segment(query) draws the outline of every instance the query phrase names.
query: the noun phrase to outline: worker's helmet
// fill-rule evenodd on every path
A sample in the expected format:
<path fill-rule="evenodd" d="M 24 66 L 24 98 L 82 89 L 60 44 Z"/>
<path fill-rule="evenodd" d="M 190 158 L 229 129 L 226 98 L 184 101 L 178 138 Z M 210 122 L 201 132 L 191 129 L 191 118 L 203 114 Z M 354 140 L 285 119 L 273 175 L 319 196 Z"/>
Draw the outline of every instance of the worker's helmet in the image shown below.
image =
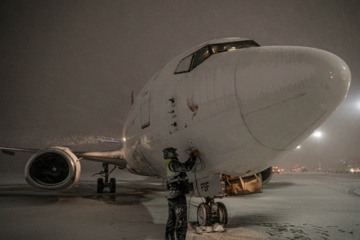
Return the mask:
<path fill-rule="evenodd" d="M 178 155 L 176 152 L 177 149 L 175 148 L 171 148 L 171 147 L 169 148 L 165 148 L 163 149 L 164 159 L 176 159 Z"/>

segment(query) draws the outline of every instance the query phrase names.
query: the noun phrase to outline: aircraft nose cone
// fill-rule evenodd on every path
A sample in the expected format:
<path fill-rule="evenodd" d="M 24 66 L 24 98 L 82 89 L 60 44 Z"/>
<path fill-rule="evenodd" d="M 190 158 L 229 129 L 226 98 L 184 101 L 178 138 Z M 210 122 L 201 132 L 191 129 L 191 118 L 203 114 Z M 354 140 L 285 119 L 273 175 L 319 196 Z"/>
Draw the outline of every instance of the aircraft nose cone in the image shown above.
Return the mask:
<path fill-rule="evenodd" d="M 301 47 L 262 47 L 246 52 L 247 56 L 242 55 L 238 58 L 235 76 L 236 80 L 236 91 L 242 117 L 250 133 L 256 141 L 265 147 L 277 150 L 288 150 L 294 148 L 324 122 L 343 100 L 348 92 L 351 80 L 351 74 L 347 65 L 342 59 L 331 53 L 317 49 Z"/>

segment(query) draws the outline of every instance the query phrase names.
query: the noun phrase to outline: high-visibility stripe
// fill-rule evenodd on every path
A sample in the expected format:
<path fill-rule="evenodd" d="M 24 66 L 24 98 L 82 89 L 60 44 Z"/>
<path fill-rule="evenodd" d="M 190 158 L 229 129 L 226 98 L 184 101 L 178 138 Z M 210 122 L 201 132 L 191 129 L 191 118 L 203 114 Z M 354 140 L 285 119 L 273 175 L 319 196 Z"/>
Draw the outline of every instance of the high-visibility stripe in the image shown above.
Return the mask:
<path fill-rule="evenodd" d="M 169 169 L 169 166 L 170 162 L 174 160 L 175 159 L 167 159 L 165 167 L 165 173 L 167 177 L 169 177 L 174 175 L 178 172 L 174 172 Z"/>

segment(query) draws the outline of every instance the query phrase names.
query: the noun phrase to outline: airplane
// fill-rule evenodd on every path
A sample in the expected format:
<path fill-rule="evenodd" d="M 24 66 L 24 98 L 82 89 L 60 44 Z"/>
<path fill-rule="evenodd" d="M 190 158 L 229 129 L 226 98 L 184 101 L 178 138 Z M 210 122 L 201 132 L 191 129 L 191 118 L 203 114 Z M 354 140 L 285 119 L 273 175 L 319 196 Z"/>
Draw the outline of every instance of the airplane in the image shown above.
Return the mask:
<path fill-rule="evenodd" d="M 165 178 L 165 162 L 161 151 L 167 147 L 173 147 L 178 149 L 180 161 L 184 161 L 192 150 L 198 149 L 200 154 L 193 170 L 189 175 L 192 191 L 198 197 L 204 197 L 206 201 L 200 204 L 197 211 L 199 225 L 207 225 L 216 222 L 226 225 L 228 220 L 227 209 L 223 203 L 213 201 L 218 198 L 263 192 L 261 187 L 272 177 L 272 167 L 280 158 L 294 149 L 320 126 L 336 109 L 346 96 L 350 87 L 351 77 L 350 69 L 342 59 L 332 53 L 314 48 L 295 46 L 261 46 L 253 40 L 235 37 L 218 39 L 206 42 L 193 47 L 171 60 L 147 82 L 135 99 L 132 94 L 131 108 L 126 118 L 122 134 L 123 146 L 121 150 L 109 152 L 74 152 L 68 148 L 58 146 L 41 149 L 32 149 L 8 147 L 0 147 L 3 153 L 12 155 L 18 151 L 34 153 L 25 166 L 25 180 L 33 187 L 50 190 L 62 190 L 70 188 L 76 184 L 79 179 L 81 170 L 80 159 L 103 162 L 102 178 L 98 178 L 97 190 L 100 194 L 107 187 L 111 193 L 116 191 L 116 182 L 114 178 L 109 179 L 109 164 L 121 168 L 135 174 Z"/>

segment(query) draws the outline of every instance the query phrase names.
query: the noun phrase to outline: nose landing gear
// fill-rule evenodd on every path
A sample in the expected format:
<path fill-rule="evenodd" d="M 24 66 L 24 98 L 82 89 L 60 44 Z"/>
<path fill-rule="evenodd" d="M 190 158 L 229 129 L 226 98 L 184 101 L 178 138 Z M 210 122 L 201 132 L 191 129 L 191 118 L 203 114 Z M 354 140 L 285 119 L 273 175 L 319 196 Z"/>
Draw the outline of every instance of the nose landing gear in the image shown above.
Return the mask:
<path fill-rule="evenodd" d="M 92 176 L 99 175 L 103 177 L 104 178 L 98 178 L 97 181 L 97 191 L 98 193 L 102 193 L 104 192 L 104 188 L 109 188 L 109 192 L 111 193 L 115 193 L 116 191 L 116 179 L 111 177 L 109 182 L 109 177 L 111 173 L 115 170 L 116 166 L 109 172 L 109 167 L 107 163 L 103 163 L 102 168 L 103 166 L 103 170 L 98 173 L 97 173 Z"/>
<path fill-rule="evenodd" d="M 227 210 L 225 206 L 222 202 L 219 202 L 215 203 L 214 198 L 215 197 L 206 197 L 206 203 L 201 203 L 198 207 L 197 214 L 198 224 L 201 226 L 207 226 L 213 224 L 218 223 L 224 226 L 226 226 L 228 222 L 228 215 Z"/>

